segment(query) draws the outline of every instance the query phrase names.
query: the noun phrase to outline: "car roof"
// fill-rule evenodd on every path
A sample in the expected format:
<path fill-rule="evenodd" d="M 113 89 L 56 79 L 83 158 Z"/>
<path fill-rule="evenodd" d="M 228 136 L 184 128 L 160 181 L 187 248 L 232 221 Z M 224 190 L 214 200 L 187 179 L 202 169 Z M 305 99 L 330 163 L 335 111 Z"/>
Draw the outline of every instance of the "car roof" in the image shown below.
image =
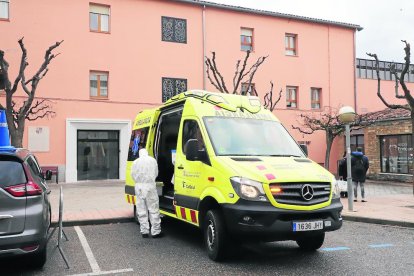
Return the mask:
<path fill-rule="evenodd" d="M 22 161 L 26 159 L 29 154 L 30 156 L 30 151 L 26 149 L 22 148 L 15 148 L 17 149 L 13 150 L 0 151 L 0 156 L 5 156 L 16 157 Z"/>

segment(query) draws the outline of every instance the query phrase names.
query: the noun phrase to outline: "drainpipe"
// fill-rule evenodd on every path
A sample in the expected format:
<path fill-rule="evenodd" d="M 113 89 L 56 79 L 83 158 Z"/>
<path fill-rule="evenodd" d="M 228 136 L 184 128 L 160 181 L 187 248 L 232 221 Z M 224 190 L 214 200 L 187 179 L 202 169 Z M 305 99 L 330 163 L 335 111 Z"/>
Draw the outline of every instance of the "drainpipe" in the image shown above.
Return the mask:
<path fill-rule="evenodd" d="M 206 38 L 205 19 L 205 10 L 206 6 L 204 5 L 203 4 L 202 17 L 202 41 L 203 55 L 202 59 L 203 63 L 203 90 L 206 90 L 206 66 L 205 62 L 206 50 Z"/>
<path fill-rule="evenodd" d="M 357 114 L 358 114 L 357 103 L 357 88 L 356 77 L 357 79 L 356 72 L 356 30 L 357 32 L 356 28 L 354 31 L 353 40 L 353 60 L 354 84 L 354 109 Z"/>

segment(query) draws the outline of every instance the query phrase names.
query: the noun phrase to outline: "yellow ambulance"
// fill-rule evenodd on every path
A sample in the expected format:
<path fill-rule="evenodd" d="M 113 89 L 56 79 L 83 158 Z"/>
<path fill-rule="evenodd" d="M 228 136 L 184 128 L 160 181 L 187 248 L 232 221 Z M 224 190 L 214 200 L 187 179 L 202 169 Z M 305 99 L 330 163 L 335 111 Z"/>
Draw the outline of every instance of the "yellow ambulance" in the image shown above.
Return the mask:
<path fill-rule="evenodd" d="M 210 258 L 216 261 L 223 259 L 227 254 L 227 250 L 238 241 L 270 241 L 293 240 L 304 250 L 315 250 L 321 247 L 324 241 L 325 232 L 339 229 L 342 225 L 340 194 L 335 178 L 332 174 L 316 163 L 307 158 L 305 152 L 295 141 L 277 118 L 269 111 L 264 109 L 258 97 L 235 95 L 195 90 L 182 93 L 172 98 L 160 107 L 142 111 L 136 116 L 131 136 L 126 173 L 125 195 L 127 202 L 135 206 L 136 200 L 133 181 L 130 174 L 131 165 L 138 156 L 139 148 L 145 148 L 157 160 L 159 168 L 157 184 L 161 188 L 159 192 L 160 211 L 163 215 L 186 222 L 202 229 L 206 249 Z"/>

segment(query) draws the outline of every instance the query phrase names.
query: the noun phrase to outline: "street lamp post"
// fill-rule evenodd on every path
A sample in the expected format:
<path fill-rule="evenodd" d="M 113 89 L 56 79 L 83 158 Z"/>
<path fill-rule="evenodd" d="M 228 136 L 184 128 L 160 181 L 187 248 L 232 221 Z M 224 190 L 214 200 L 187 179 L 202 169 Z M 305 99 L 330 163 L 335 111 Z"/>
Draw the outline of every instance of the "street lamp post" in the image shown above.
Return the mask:
<path fill-rule="evenodd" d="M 347 171 L 347 180 L 348 202 L 348 209 L 349 211 L 353 211 L 353 192 L 352 181 L 351 164 L 351 160 L 350 137 L 350 125 L 355 119 L 355 112 L 353 108 L 349 106 L 343 106 L 339 111 L 339 120 L 343 123 L 345 124 L 346 130 L 345 134 L 346 138 L 346 149 Z"/>

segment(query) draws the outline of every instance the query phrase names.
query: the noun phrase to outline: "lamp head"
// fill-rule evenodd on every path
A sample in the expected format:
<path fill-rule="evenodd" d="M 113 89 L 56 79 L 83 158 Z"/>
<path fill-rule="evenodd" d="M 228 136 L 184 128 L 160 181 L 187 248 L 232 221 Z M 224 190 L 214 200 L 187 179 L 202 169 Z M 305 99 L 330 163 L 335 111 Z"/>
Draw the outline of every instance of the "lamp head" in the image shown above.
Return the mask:
<path fill-rule="evenodd" d="M 339 111 L 338 113 L 339 119 L 342 123 L 348 124 L 354 122 L 356 114 L 354 109 L 350 106 L 343 106 Z"/>

